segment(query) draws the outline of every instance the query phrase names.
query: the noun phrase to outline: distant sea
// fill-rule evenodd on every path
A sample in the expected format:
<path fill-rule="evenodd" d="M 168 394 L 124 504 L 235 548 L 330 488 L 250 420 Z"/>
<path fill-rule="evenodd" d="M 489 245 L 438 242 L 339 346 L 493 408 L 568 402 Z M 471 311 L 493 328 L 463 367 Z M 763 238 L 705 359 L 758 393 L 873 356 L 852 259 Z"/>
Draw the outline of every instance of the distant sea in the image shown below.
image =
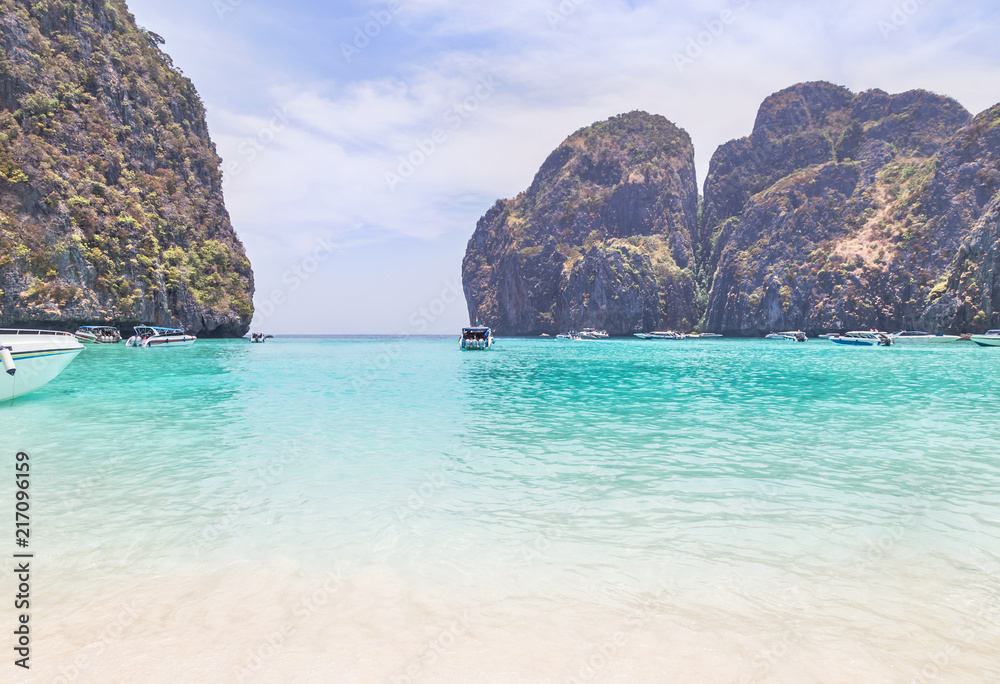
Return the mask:
<path fill-rule="evenodd" d="M 47 387 L 0 409 L 6 475 L 0 478 L 0 505 L 13 532 L 13 454 L 26 450 L 33 465 L 32 671 L 22 674 L 12 666 L 14 582 L 9 559 L 0 569 L 5 682 L 455 682 L 977 683 L 1000 681 L 1000 351 L 963 344 L 924 349 L 855 349 L 815 339 L 805 344 L 730 339 L 671 342 L 500 339 L 490 353 L 461 353 L 455 336 L 448 338 L 279 338 L 266 342 L 200 340 L 189 349 L 126 349 L 123 345 L 90 347 Z"/>

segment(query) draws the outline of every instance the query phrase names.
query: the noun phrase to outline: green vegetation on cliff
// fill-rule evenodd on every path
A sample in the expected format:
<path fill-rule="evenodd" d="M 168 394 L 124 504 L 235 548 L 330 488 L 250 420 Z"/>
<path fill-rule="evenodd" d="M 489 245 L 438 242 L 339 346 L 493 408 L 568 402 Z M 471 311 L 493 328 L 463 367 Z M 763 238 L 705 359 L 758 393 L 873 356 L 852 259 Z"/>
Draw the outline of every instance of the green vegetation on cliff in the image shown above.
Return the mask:
<path fill-rule="evenodd" d="M 0 322 L 13 322 L 143 321 L 179 325 L 205 335 L 243 335 L 252 316 L 253 273 L 223 204 L 220 162 L 206 128 L 204 107 L 191 82 L 174 67 L 157 34 L 139 28 L 121 0 L 0 0 L 0 273 Z"/>

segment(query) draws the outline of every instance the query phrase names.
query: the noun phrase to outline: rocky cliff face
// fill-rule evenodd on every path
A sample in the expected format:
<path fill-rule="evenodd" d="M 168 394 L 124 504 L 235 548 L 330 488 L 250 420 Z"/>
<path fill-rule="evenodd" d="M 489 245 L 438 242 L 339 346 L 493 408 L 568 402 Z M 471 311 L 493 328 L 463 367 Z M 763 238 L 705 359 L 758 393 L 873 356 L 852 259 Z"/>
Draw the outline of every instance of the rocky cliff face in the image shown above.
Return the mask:
<path fill-rule="evenodd" d="M 830 83 L 799 85 L 770 97 L 762 104 L 752 136 L 721 146 L 713 158 L 707 182 L 701 248 L 712 283 L 705 326 L 732 334 L 758 334 L 777 329 L 836 330 L 874 326 L 894 329 L 924 325 L 926 309 L 940 293 L 955 256 L 971 230 L 972 211 L 953 207 L 954 188 L 938 188 L 953 176 L 952 163 L 946 162 L 956 134 L 968 124 L 972 117 L 955 101 L 920 90 L 892 96 L 877 90 L 856 95 Z"/>
<path fill-rule="evenodd" d="M 940 285 L 934 294 L 941 297 L 932 302 L 925 315 L 927 321 L 938 329 L 979 331 L 1000 328 L 1000 104 L 977 116 L 973 122 L 952 139 L 941 155 L 940 172 L 932 189 L 932 199 L 943 220 L 959 229 L 972 224 L 973 229 L 959 250 L 942 293 Z"/>
<path fill-rule="evenodd" d="M 618 334 L 663 327 L 691 327 L 699 317 L 692 236 L 697 231 L 697 188 L 690 136 L 662 117 L 635 111 L 578 131 L 555 150 L 544 163 L 529 188 L 513 200 L 501 200 L 479 221 L 463 263 L 463 279 L 471 317 L 491 325 L 500 334 L 534 334 L 593 326 Z"/>
<path fill-rule="evenodd" d="M 653 159 L 636 156 L 652 131 L 677 131 L 663 120 L 643 114 L 626 115 L 575 134 L 549 158 L 530 189 L 515 200 L 500 202 L 478 225 L 464 263 L 471 314 L 509 334 L 598 325 L 620 333 L 656 327 L 701 328 L 731 335 L 757 335 L 780 329 L 826 330 L 924 328 L 940 332 L 965 332 L 1000 326 L 1000 285 L 994 275 L 1000 262 L 1000 105 L 974 118 L 954 100 L 921 90 L 894 95 L 877 90 L 856 94 L 832 83 L 799 84 L 764 100 L 750 136 L 721 145 L 711 160 L 700 220 L 695 220 L 690 144 L 679 130 L 683 144 L 668 146 Z"/>
<path fill-rule="evenodd" d="M 0 0 L 0 290 L 0 325 L 38 325 L 67 328 L 82 322 L 149 323 L 179 326 L 202 336 L 237 336 L 246 333 L 252 314 L 253 275 L 243 248 L 232 227 L 223 200 L 219 157 L 208 135 L 202 103 L 190 81 L 183 77 L 161 50 L 162 39 L 138 27 L 122 0 Z"/>

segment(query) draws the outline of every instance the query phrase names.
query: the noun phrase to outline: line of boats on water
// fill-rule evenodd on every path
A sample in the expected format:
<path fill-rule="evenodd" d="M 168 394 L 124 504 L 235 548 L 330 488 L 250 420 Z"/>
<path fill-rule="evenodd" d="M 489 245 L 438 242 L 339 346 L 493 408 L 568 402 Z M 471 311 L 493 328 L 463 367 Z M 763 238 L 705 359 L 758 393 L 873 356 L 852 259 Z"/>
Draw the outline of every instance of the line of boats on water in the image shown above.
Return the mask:
<path fill-rule="evenodd" d="M 494 343 L 494 336 L 492 330 L 487 326 L 481 325 L 477 322 L 474 326 L 463 328 L 460 340 L 461 349 L 467 351 L 480 351 L 492 349 Z M 659 331 L 647 333 L 635 333 L 636 337 L 646 340 L 675 340 L 721 338 L 722 335 L 711 333 L 683 333 L 672 331 Z M 556 341 L 593 341 L 611 339 L 607 331 L 594 328 L 585 328 L 581 330 L 560 333 L 555 336 Z M 547 333 L 541 337 L 551 337 Z"/>
<path fill-rule="evenodd" d="M 134 327 L 134 334 L 126 340 L 126 346 L 134 348 L 154 348 L 168 345 L 172 347 L 187 346 L 193 345 L 197 338 L 180 329 L 145 325 L 138 325 Z M 115 326 L 80 326 L 74 335 L 80 342 L 95 344 L 117 344 L 122 342 L 123 338 L 119 330 Z"/>
<path fill-rule="evenodd" d="M 672 341 L 676 340 L 721 338 L 723 335 L 712 333 L 683 333 L 675 331 L 656 331 L 645 333 L 634 333 L 635 337 L 645 340 L 667 340 Z M 562 341 L 581 341 L 610 339 L 610 335 L 604 330 L 599 330 L 588 328 L 580 331 L 566 332 L 556 335 L 556 339 Z"/>
<path fill-rule="evenodd" d="M 851 331 L 843 333 L 827 333 L 818 336 L 840 346 L 861 347 L 886 347 L 898 345 L 912 346 L 923 345 L 936 345 L 967 341 L 986 347 L 1000 346 L 1000 330 L 991 330 L 981 335 L 951 335 L 935 334 L 919 331 L 904 331 L 889 333 L 873 329 L 865 331 Z M 463 328 L 460 342 L 461 350 L 472 351 L 490 350 L 495 344 L 492 329 L 477 322 L 474 326 Z M 675 341 L 691 339 L 716 339 L 724 337 L 716 333 L 683 333 L 675 331 L 656 331 L 645 333 L 634 333 L 635 338 L 651 341 Z M 587 341 L 611 339 L 607 331 L 593 328 L 586 328 L 580 331 L 564 332 L 554 336 L 557 341 Z M 787 331 L 768 334 L 765 339 L 775 341 L 785 341 L 803 343 L 810 340 L 804 331 Z M 542 337 L 551 337 L 545 333 Z"/>
<path fill-rule="evenodd" d="M 74 333 L 46 330 L 0 329 L 0 362 L 4 371 L 0 375 L 0 401 L 5 401 L 33 392 L 57 377 L 85 347 L 83 343 L 96 344 L 119 344 L 124 340 L 120 332 L 115 326 L 82 326 Z M 145 325 L 137 325 L 134 329 L 134 334 L 125 341 L 127 347 L 138 348 L 190 347 L 197 338 L 180 329 Z"/>
<path fill-rule="evenodd" d="M 934 334 L 921 331 L 904 331 L 889 333 L 873 329 L 866 331 L 852 331 L 844 333 L 828 333 L 818 336 L 837 345 L 863 347 L 886 347 L 898 345 L 915 346 L 948 344 L 965 341 L 971 341 L 980 346 L 987 347 L 1000 346 L 1000 330 L 992 330 L 980 335 L 956 335 Z M 803 331 L 786 331 L 788 332 L 772 333 L 766 336 L 767 340 L 805 342 L 809 339 Z"/>
<path fill-rule="evenodd" d="M 99 345 L 124 343 L 129 348 L 157 349 L 191 347 L 198 339 L 182 329 L 142 324 L 134 326 L 134 334 L 125 340 L 117 327 L 108 325 L 80 326 L 75 333 L 45 330 L 0 329 L 0 361 L 3 371 L 0 375 L 0 401 L 6 401 L 35 391 L 58 376 L 85 347 L 83 343 Z M 251 332 L 250 342 L 261 343 L 274 336 Z"/>
<path fill-rule="evenodd" d="M 123 342 L 120 332 L 112 326 L 82 326 L 74 333 L 44 330 L 0 329 L 0 401 L 4 401 L 35 391 L 58 376 L 84 348 L 83 342 L 95 344 L 117 344 Z M 864 347 L 878 347 L 900 345 L 937 345 L 969 340 L 982 347 L 1000 347 L 1000 328 L 983 334 L 967 336 L 939 335 L 918 331 L 904 331 L 891 334 L 875 330 L 819 335 L 838 345 Z M 138 325 L 125 344 L 133 348 L 178 348 L 192 346 L 197 338 L 181 329 L 146 325 Z M 495 345 L 492 329 L 478 324 L 463 329 L 460 341 L 462 350 L 489 350 Z M 714 333 L 689 334 L 672 331 L 659 331 L 648 333 L 637 333 L 636 337 L 645 340 L 663 340 L 707 339 L 723 337 Z M 558 340 L 577 341 L 610 339 L 606 331 L 589 328 L 581 331 L 557 335 Z M 809 339 L 802 330 L 768 334 L 767 340 L 805 342 Z M 273 336 L 253 332 L 251 342 L 263 342 Z"/>

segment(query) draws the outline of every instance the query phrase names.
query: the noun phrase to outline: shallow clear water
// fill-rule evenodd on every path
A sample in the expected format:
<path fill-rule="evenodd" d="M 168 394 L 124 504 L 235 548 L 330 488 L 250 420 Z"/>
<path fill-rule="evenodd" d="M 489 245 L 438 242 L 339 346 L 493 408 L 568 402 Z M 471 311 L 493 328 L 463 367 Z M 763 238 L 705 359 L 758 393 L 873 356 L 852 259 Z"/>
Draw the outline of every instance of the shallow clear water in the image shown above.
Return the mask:
<path fill-rule="evenodd" d="M 1 479 L 0 501 L 12 502 L 12 452 L 28 451 L 33 463 L 36 652 L 31 681 L 604 682 L 988 682 L 1000 680 L 1000 428 L 996 415 L 1000 352 L 964 344 L 924 349 L 845 349 L 817 339 L 804 345 L 752 340 L 564 342 L 502 339 L 490 353 L 461 353 L 454 339 L 276 339 L 263 344 L 201 340 L 190 349 L 161 350 L 91 347 L 48 387 L 0 409 L 7 476 Z M 0 620 L 12 626 L 15 614 L 4 599 Z"/>

